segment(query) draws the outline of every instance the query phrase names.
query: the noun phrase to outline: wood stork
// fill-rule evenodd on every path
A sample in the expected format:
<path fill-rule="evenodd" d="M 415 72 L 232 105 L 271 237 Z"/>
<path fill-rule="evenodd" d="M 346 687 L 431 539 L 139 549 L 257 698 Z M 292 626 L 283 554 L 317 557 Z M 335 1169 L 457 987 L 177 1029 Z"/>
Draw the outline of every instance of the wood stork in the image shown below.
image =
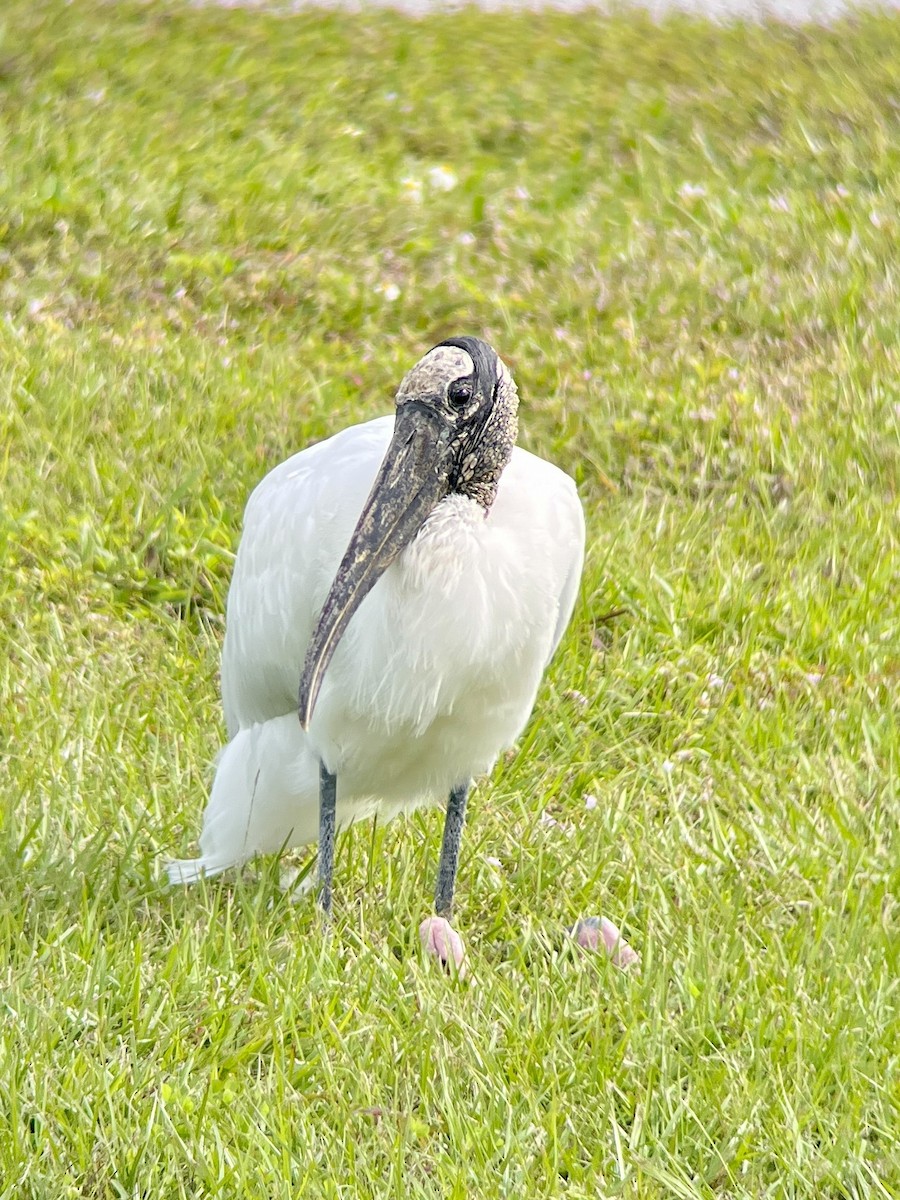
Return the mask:
<path fill-rule="evenodd" d="M 220 678 L 229 740 L 219 758 L 196 858 L 169 863 L 173 883 L 216 874 L 255 855 L 318 841 L 319 900 L 326 914 L 331 912 L 335 831 L 376 812 L 382 820 L 436 799 L 447 802 L 433 916 L 419 928 L 424 946 L 443 962 L 463 963 L 462 940 L 449 924 L 467 796 L 472 778 L 490 771 L 499 753 L 514 742 L 530 715 L 541 677 L 571 617 L 583 563 L 584 519 L 574 482 L 558 468 L 516 447 L 518 399 L 514 380 L 494 350 L 476 337 L 458 337 L 438 344 L 405 375 L 396 397 L 396 415 L 352 427 L 286 460 L 263 479 L 249 500 L 229 598 Z"/>

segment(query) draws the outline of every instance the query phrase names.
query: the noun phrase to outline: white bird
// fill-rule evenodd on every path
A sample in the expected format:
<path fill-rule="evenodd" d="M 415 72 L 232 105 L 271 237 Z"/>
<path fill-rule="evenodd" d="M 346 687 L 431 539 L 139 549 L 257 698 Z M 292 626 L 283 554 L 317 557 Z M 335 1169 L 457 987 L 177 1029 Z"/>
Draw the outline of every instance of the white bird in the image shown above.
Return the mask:
<path fill-rule="evenodd" d="M 377 812 L 382 820 L 425 803 L 447 801 L 435 901 L 436 915 L 423 922 L 419 932 L 426 947 L 445 962 L 463 963 L 462 941 L 449 924 L 467 794 L 473 777 L 487 773 L 529 720 L 540 680 L 572 614 L 584 558 L 584 519 L 574 482 L 555 466 L 515 446 L 518 398 L 512 376 L 490 345 L 464 336 L 433 347 L 404 377 L 396 397 L 396 415 L 353 426 L 287 460 L 267 475 L 250 497 L 228 600 L 221 678 L 229 741 L 220 754 L 196 858 L 168 864 L 172 882 L 191 882 L 243 862 L 253 855 L 319 841 L 319 900 L 327 915 L 331 908 L 335 830 Z"/>

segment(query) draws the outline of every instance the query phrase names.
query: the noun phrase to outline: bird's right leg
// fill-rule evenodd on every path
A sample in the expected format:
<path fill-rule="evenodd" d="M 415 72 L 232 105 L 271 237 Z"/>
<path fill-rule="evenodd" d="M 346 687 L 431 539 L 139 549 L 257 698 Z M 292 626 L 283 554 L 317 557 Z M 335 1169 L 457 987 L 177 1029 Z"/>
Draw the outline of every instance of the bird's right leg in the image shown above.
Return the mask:
<path fill-rule="evenodd" d="M 330 773 L 323 762 L 320 762 L 320 803 L 319 826 L 318 866 L 319 886 L 319 903 L 326 921 L 330 917 L 332 908 L 332 889 L 336 827 L 336 776 Z"/>
<path fill-rule="evenodd" d="M 452 961 L 460 977 L 465 974 L 464 961 L 465 953 L 462 940 L 450 923 L 467 797 L 470 786 L 468 782 L 451 790 L 447 805 L 435 896 L 436 915 L 425 919 L 420 926 L 420 938 L 426 951 L 448 968 Z"/>

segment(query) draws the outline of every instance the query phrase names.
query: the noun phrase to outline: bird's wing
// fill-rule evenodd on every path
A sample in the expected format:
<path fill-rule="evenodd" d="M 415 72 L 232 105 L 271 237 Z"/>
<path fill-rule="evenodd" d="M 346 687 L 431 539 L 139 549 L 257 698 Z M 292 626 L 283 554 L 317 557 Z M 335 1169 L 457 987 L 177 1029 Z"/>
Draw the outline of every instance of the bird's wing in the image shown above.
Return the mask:
<path fill-rule="evenodd" d="M 316 619 L 388 445 L 393 429 L 393 416 L 351 427 L 276 466 L 259 484 L 248 501 L 227 604 L 226 634 L 221 667 L 223 701 L 229 738 L 242 728 L 295 710 L 304 654 Z"/>
<path fill-rule="evenodd" d="M 540 585 L 552 596 L 556 611 L 553 635 L 547 661 L 552 657 L 567 627 L 575 605 L 583 566 L 585 545 L 585 527 L 583 511 L 574 481 L 553 464 L 517 447 L 502 478 L 498 495 L 499 518 L 520 537 L 532 571 L 538 573 Z"/>
<path fill-rule="evenodd" d="M 579 588 L 583 568 L 585 548 L 585 525 L 583 511 L 574 482 L 570 477 L 564 476 L 569 488 L 564 500 L 561 493 L 561 524 L 569 550 L 568 568 L 565 574 L 559 594 L 557 622 L 549 659 L 553 657 L 572 616 Z"/>

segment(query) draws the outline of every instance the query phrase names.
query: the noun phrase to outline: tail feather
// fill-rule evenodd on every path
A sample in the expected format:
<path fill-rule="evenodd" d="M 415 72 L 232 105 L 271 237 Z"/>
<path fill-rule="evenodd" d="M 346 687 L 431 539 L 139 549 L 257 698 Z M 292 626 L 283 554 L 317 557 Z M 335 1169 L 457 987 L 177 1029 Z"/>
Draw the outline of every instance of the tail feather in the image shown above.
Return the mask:
<path fill-rule="evenodd" d="M 304 845 L 315 840 L 318 832 L 318 759 L 309 749 L 294 713 L 238 731 L 218 757 L 215 777 L 200 836 L 200 857 L 173 861 L 165 864 L 171 885 L 195 883 L 202 878 L 210 878 L 243 863 L 257 853 L 276 853 L 288 846 Z"/>
<path fill-rule="evenodd" d="M 224 872 L 230 867 L 239 865 L 240 860 L 228 860 L 213 856 L 202 856 L 195 859 L 175 860 L 164 864 L 171 886 L 194 884 L 204 878 L 212 878 Z"/>

